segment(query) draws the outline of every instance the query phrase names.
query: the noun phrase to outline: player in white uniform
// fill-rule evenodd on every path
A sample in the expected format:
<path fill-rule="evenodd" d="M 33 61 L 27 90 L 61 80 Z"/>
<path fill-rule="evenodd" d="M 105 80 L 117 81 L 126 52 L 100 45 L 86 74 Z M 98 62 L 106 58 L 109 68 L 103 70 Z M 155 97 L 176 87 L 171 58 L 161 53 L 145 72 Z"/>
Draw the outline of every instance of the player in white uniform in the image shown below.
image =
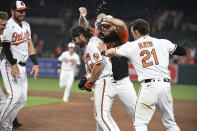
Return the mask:
<path fill-rule="evenodd" d="M 2 51 L 3 46 L 2 48 L 1 41 L 1 37 L 3 33 L 3 32 L 6 27 L 8 16 L 7 12 L 0 11 L 0 55 Z M 5 104 L 6 101 L 6 97 L 4 93 L 1 88 L 0 86 L 0 113 L 2 109 Z M 0 62 L 1 64 L 1 59 Z"/>
<path fill-rule="evenodd" d="M 68 45 L 69 51 L 66 51 L 61 54 L 58 59 L 58 73 L 60 73 L 60 79 L 59 84 L 60 88 L 64 88 L 66 87 L 64 94 L 63 99 L 64 102 L 68 102 L 71 88 L 74 80 L 74 76 L 76 76 L 79 70 L 79 65 L 81 64 L 79 55 L 78 54 L 74 52 L 75 44 L 71 42 Z"/>
<path fill-rule="evenodd" d="M 88 80 L 85 84 L 85 88 L 91 89 L 94 82 L 94 99 L 95 113 L 95 117 L 97 125 L 97 131 L 117 131 L 121 130 L 119 128 L 113 119 L 110 113 L 111 108 L 112 104 L 112 99 L 111 99 L 113 91 L 112 82 L 111 83 L 112 78 L 111 75 L 112 77 L 111 63 L 107 57 L 102 57 L 98 49 L 98 45 L 99 47 L 102 42 L 99 38 L 95 37 L 92 37 L 92 36 L 89 29 L 88 29 L 84 27 L 78 26 L 71 29 L 71 35 L 75 44 L 79 45 L 81 48 L 85 47 L 84 61 L 86 65 L 87 76 L 86 76 Z"/>
<path fill-rule="evenodd" d="M 115 96 L 117 96 L 123 104 L 132 118 L 134 118 L 134 113 L 137 97 L 133 84 L 130 79 L 129 76 L 128 63 L 128 59 L 124 57 L 119 57 L 113 56 L 115 57 L 111 57 L 112 68 L 113 76 L 114 81 L 113 82 L 114 91 L 113 92 L 113 97 L 110 98 L 114 101 Z M 104 42 L 108 49 L 110 48 L 119 46 L 127 42 L 129 37 L 129 34 L 127 26 L 122 20 L 113 17 L 102 13 L 97 16 L 97 19 L 95 25 L 95 31 L 93 30 L 95 36 L 98 36 Z M 86 8 L 82 7 L 79 8 L 80 13 L 79 24 L 92 29 L 88 23 L 86 19 L 87 12 Z M 99 25 L 101 26 L 101 30 L 97 30 Z"/>
<path fill-rule="evenodd" d="M 112 56 L 114 55 L 127 57 L 134 66 L 137 72 L 138 76 L 138 80 L 141 84 L 141 86 L 136 106 L 135 115 L 135 119 L 134 124 L 136 131 L 148 131 L 147 126 L 153 115 L 156 107 L 158 108 L 162 120 L 164 125 L 168 131 L 178 131 L 180 130 L 176 123 L 174 118 L 173 107 L 173 101 L 171 92 L 170 79 L 170 73 L 168 69 L 169 61 L 169 54 L 178 55 L 184 55 L 186 54 L 185 50 L 181 47 L 165 39 L 159 39 L 149 36 L 150 28 L 149 30 L 149 25 L 145 20 L 141 19 L 136 19 L 131 24 L 131 31 L 135 40 L 135 41 L 131 42 L 127 42 L 127 43 L 119 47 L 108 50 L 105 54 L 108 56 Z"/>
<path fill-rule="evenodd" d="M 31 32 L 29 24 L 27 22 L 23 21 L 27 7 L 25 5 L 22 1 L 16 1 L 11 4 L 11 12 L 12 16 L 8 21 L 6 27 L 2 36 L 2 43 L 5 56 L 1 64 L 1 71 L 5 87 L 8 94 L 9 95 L 4 106 L 0 115 L 0 130 L 12 131 L 12 123 L 17 114 L 22 107 L 23 107 L 27 100 L 27 80 L 26 67 L 25 67 L 28 57 L 31 57 L 30 58 L 34 64 L 31 74 L 32 73 L 34 72 L 34 77 L 36 80 L 38 73 L 38 62 L 35 54 L 35 50 L 33 44 L 31 40 Z"/>

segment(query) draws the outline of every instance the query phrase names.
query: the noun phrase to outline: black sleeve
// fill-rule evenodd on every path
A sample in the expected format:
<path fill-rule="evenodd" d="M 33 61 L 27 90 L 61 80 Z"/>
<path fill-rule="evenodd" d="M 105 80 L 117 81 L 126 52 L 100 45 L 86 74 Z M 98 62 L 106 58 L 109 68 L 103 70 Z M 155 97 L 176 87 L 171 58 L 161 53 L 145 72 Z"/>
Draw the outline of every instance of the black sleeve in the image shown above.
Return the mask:
<path fill-rule="evenodd" d="M 16 64 L 17 60 L 13 58 L 13 55 L 10 49 L 10 47 L 11 43 L 7 42 L 2 42 L 3 49 L 6 57 L 10 64 L 12 65 Z"/>
<path fill-rule="evenodd" d="M 105 56 L 105 51 L 102 51 L 101 54 L 103 56 Z"/>
<path fill-rule="evenodd" d="M 181 48 L 178 44 L 176 50 L 171 54 L 176 55 L 182 56 L 186 55 L 186 51 L 182 46 Z"/>
<path fill-rule="evenodd" d="M 36 54 L 32 54 L 34 55 L 30 55 L 29 57 L 33 63 L 34 65 L 38 65 L 38 62 Z"/>
<path fill-rule="evenodd" d="M 58 69 L 62 68 L 61 67 L 61 63 L 63 62 L 59 61 L 58 62 Z"/>

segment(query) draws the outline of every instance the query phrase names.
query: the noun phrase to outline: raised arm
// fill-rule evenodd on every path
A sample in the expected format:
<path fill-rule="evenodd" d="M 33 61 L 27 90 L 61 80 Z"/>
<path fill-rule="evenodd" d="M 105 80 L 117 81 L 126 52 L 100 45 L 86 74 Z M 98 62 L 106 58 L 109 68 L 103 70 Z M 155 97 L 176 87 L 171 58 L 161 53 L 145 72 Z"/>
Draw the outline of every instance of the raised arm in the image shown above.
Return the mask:
<path fill-rule="evenodd" d="M 79 21 L 79 25 L 85 27 L 91 28 L 91 27 L 88 22 L 86 18 L 87 13 L 87 9 L 85 7 L 81 7 L 79 8 L 80 14 Z"/>

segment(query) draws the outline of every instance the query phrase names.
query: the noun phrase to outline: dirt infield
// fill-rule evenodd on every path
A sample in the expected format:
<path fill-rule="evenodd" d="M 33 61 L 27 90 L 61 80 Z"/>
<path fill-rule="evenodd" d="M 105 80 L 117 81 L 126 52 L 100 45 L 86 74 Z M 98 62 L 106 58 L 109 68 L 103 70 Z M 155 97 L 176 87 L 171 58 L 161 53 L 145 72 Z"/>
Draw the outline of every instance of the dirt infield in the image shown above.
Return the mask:
<path fill-rule="evenodd" d="M 96 131 L 95 121 L 93 118 L 93 101 L 90 100 L 91 95 L 84 94 L 72 93 L 71 96 L 71 101 L 68 103 L 63 103 L 43 106 L 31 108 L 26 108 L 22 109 L 19 113 L 19 121 L 22 122 L 23 126 L 13 131 Z M 182 131 L 193 131 L 197 129 L 197 101 L 174 100 L 175 116 L 176 120 Z M 126 110 L 118 99 L 115 99 L 112 108 L 112 115 L 122 131 L 134 131 L 132 124 L 132 120 L 129 116 Z M 164 131 L 165 129 L 161 121 L 157 110 L 156 113 L 151 121 L 149 125 L 149 131 Z M 46 97 L 61 98 L 64 93 L 49 92 L 45 92 L 29 91 L 29 96 L 39 96 Z"/>

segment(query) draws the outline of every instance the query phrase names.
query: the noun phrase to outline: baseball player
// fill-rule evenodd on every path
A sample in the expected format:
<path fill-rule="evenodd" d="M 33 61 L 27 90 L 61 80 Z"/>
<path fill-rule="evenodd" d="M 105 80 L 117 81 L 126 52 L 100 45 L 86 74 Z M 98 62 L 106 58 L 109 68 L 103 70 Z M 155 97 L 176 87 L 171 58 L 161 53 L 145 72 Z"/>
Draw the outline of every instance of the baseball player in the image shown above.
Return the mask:
<path fill-rule="evenodd" d="M 104 43 L 99 38 L 92 36 L 89 29 L 81 26 L 76 26 L 71 29 L 71 35 L 74 43 L 78 45 L 82 48 L 85 47 L 84 62 L 85 62 L 87 74 L 86 73 L 86 77 L 82 78 L 85 79 L 84 85 L 80 86 L 80 82 L 79 84 L 79 88 L 81 89 L 85 89 L 89 91 L 91 90 L 93 85 L 94 85 L 94 99 L 95 113 L 95 117 L 97 125 L 97 131 L 117 131 L 121 130 L 119 128 L 113 119 L 110 113 L 111 108 L 112 104 L 112 98 L 111 100 L 113 90 L 112 85 L 111 78 L 112 74 L 111 67 L 111 63 L 107 57 L 102 57 L 97 47 Z"/>
<path fill-rule="evenodd" d="M 61 54 L 58 59 L 58 73 L 60 73 L 60 79 L 59 84 L 60 88 L 64 88 L 66 87 L 64 94 L 63 99 L 64 102 L 68 102 L 71 88 L 74 80 L 74 76 L 76 76 L 79 70 L 79 65 L 81 64 L 79 55 L 78 54 L 74 52 L 75 44 L 71 42 L 68 45 L 69 51 L 66 51 Z"/>
<path fill-rule="evenodd" d="M 38 67 L 38 63 L 33 44 L 31 40 L 31 32 L 29 24 L 27 22 L 23 21 L 24 19 L 25 13 L 28 8 L 26 7 L 24 2 L 20 1 L 14 1 L 11 5 L 11 12 L 12 16 L 8 21 L 6 27 L 2 36 L 2 43 L 5 56 L 1 64 L 1 71 L 5 87 L 8 94 L 8 97 L 0 115 L 0 130 L 12 131 L 12 123 L 17 114 L 22 107 L 23 107 L 27 100 L 27 80 L 26 67 L 25 67 L 28 57 L 31 59 L 34 65 L 31 74 L 34 73 L 34 79 L 37 79 L 38 71 L 39 71 Z"/>
<path fill-rule="evenodd" d="M 132 118 L 134 118 L 134 113 L 137 97 L 133 84 L 130 80 L 129 76 L 128 63 L 128 59 L 124 57 L 118 57 L 115 56 L 111 57 L 111 59 L 113 76 L 114 82 L 113 80 L 114 92 L 113 97 L 111 97 L 112 101 L 116 95 L 124 105 Z M 97 30 L 93 30 L 93 28 L 90 29 L 92 29 L 92 33 L 102 39 L 103 41 L 106 45 L 108 49 L 110 48 L 119 46 L 127 42 L 129 37 L 128 30 L 128 29 L 125 23 L 121 20 L 113 17 L 109 15 L 107 16 L 104 14 L 100 14 L 97 16 L 97 20 L 95 26 Z M 79 23 L 84 25 L 85 26 L 90 28 L 85 17 L 86 13 L 87 15 L 87 10 L 86 10 L 82 8 L 80 14 Z M 101 25 L 101 30 L 102 31 L 98 30 L 98 26 L 99 22 Z"/>
<path fill-rule="evenodd" d="M 173 107 L 173 101 L 171 92 L 170 79 L 170 73 L 168 69 L 169 61 L 169 54 L 178 55 L 185 55 L 186 51 L 181 47 L 173 43 L 166 39 L 159 39 L 149 36 L 150 29 L 148 23 L 142 19 L 138 19 L 131 22 L 131 31 L 135 40 L 135 41 L 131 42 L 127 42 L 127 43 L 123 45 L 106 51 L 105 56 L 112 56 L 114 55 L 119 56 L 123 56 L 129 59 L 134 66 L 136 70 L 138 75 L 138 79 L 141 84 L 141 86 L 136 106 L 135 115 L 135 119 L 134 124 L 136 131 L 148 131 L 147 126 L 153 115 L 156 107 L 158 108 L 162 120 L 164 125 L 168 131 L 180 131 L 180 130 L 176 123 L 174 118 Z"/>
<path fill-rule="evenodd" d="M 8 16 L 8 14 L 6 12 L 0 11 L 0 44 L 1 42 L 1 37 L 3 33 L 3 32 L 6 27 Z M 0 86 L 0 113 L 2 109 L 5 104 L 6 100 L 6 97 L 4 93 L 1 88 Z M 2 48 L 3 48 L 1 44 L 0 45 L 0 54 L 2 52 Z M 1 64 L 1 60 L 0 62 Z"/>

